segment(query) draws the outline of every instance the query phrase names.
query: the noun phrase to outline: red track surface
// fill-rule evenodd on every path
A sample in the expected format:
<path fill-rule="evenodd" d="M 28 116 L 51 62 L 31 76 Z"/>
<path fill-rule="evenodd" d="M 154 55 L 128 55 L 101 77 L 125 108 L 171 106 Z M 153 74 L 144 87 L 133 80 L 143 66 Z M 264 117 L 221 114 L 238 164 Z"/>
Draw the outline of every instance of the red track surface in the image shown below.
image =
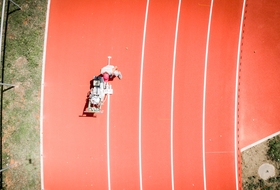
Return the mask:
<path fill-rule="evenodd" d="M 146 1 L 114 0 L 98 1 L 84 0 L 70 2 L 59 0 L 51 0 L 44 86 L 43 133 L 44 137 L 43 146 L 44 189 L 156 189 L 181 189 L 236 189 L 235 138 L 234 113 L 237 63 L 241 62 L 239 74 L 238 122 L 239 132 L 239 149 L 279 130 L 279 118 L 278 114 L 280 108 L 279 89 L 280 84 L 279 79 L 279 39 L 280 25 L 273 22 L 279 18 L 279 3 L 275 1 L 267 4 L 248 2 L 241 49 L 242 60 L 238 58 L 239 36 L 243 1 L 229 1 L 215 0 L 211 16 L 210 11 L 211 0 L 181 1 L 177 44 L 175 58 L 174 49 L 179 1 L 175 0 L 149 0 L 147 24 L 144 32 Z M 106 109 L 107 105 L 103 106 L 104 113 L 96 116 L 83 117 L 83 112 L 92 77 L 99 74 L 100 68 L 107 64 L 107 55 L 112 55 L 111 64 L 117 65 L 124 75 L 122 80 L 115 79 L 111 83 L 115 92 L 110 99 L 110 110 Z M 172 100 L 172 67 L 176 62 L 174 83 L 174 99 Z M 174 112 L 170 112 L 173 100 Z M 143 76 L 141 72 L 141 64 L 143 64 Z M 209 28 L 209 47 L 207 42 Z M 274 26 L 273 31 L 267 26 Z M 208 28 L 210 15 L 212 19 Z"/>
<path fill-rule="evenodd" d="M 267 136 L 280 131 L 280 119 L 279 115 L 280 111 L 280 59 L 279 55 L 280 49 L 280 1 L 269 1 L 265 2 L 259 1 L 253 2 L 249 1 L 246 10 L 244 24 L 244 29 L 241 52 L 240 83 L 240 103 L 239 107 L 240 111 L 240 122 L 242 126 L 240 128 L 241 133 L 240 138 L 240 144 L 241 148 L 249 145 L 254 142 Z"/>

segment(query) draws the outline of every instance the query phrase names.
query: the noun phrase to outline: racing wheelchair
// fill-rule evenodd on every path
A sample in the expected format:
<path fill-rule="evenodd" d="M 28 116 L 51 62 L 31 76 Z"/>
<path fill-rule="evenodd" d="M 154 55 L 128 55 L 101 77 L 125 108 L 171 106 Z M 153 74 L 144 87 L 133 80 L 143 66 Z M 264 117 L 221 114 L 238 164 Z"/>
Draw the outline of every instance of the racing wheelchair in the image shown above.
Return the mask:
<path fill-rule="evenodd" d="M 104 111 L 100 109 L 106 100 L 107 96 L 113 94 L 113 90 L 111 86 L 108 82 L 104 82 L 102 76 L 94 76 L 93 80 L 92 81 L 92 86 L 89 93 L 88 98 L 88 106 L 84 113 L 101 113 Z"/>

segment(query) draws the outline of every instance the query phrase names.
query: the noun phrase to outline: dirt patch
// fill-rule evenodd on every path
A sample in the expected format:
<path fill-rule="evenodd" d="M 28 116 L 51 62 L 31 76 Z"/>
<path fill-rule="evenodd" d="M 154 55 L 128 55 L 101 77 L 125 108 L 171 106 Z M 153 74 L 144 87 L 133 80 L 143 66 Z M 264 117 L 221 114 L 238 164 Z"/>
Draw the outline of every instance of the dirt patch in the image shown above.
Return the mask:
<path fill-rule="evenodd" d="M 259 182 L 262 180 L 258 174 L 258 170 L 261 165 L 265 163 L 269 163 L 275 167 L 275 177 L 279 176 L 280 174 L 279 169 L 279 163 L 271 160 L 269 158 L 267 155 L 268 148 L 268 141 L 266 141 L 253 147 L 247 150 L 242 152 L 242 179 L 243 189 L 250 189 L 249 185 L 248 184 L 257 184 L 257 183 L 261 184 L 263 182 Z M 269 183 L 269 180 L 264 180 L 264 184 L 268 189 L 270 186 L 274 187 L 278 185 L 278 184 Z M 252 189 L 256 189 L 254 188 L 260 186 L 258 185 L 254 186 L 252 185 Z M 256 188 L 257 189 L 263 189 L 261 188 Z M 254 181 L 255 183 L 252 182 Z"/>

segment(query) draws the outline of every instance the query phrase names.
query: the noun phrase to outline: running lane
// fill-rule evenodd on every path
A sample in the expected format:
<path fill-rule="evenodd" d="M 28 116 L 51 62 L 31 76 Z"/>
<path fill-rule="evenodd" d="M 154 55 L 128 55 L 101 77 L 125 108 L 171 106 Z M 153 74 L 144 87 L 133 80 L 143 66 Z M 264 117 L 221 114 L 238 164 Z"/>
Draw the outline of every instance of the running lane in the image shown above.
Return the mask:
<path fill-rule="evenodd" d="M 107 40 L 107 36 L 99 34 L 102 32 L 96 30 L 96 27 L 107 20 L 97 19 L 98 13 L 98 5 L 89 1 L 77 1 L 69 3 L 65 1 L 56 1 L 51 1 L 46 59 L 46 65 L 44 86 L 45 90 L 44 107 L 43 129 L 44 137 L 44 189 L 107 189 L 107 183 L 106 144 L 106 121 L 105 114 L 99 115 L 98 120 L 92 117 L 81 117 L 85 103 L 86 96 L 89 89 L 89 82 L 95 73 L 97 73 L 101 65 L 95 64 L 100 62 L 96 56 L 98 51 L 105 47 L 100 44 L 96 44 L 96 35 Z"/>
<path fill-rule="evenodd" d="M 280 131 L 280 119 L 279 115 L 280 109 L 280 59 L 279 55 L 280 49 L 280 1 L 253 1 L 249 0 L 247 3 L 244 22 L 240 64 L 239 107 L 240 135 L 240 145 L 242 149 L 248 146 L 255 142 Z"/>
<path fill-rule="evenodd" d="M 175 189 L 203 189 L 204 184 L 203 179 L 202 150 L 202 126 L 201 128 L 202 115 L 203 76 L 207 30 L 210 7 L 210 1 L 182 1 L 181 7 L 176 58 L 175 79 L 174 104 L 174 133 L 173 137 L 174 141 L 174 178 Z"/>
<path fill-rule="evenodd" d="M 234 125 L 234 111 L 235 89 L 236 68 L 240 20 L 241 20 L 242 6 L 242 1 L 232 1 L 214 0 L 213 4 L 212 17 L 210 25 L 209 47 L 209 51 L 207 63 L 207 69 L 205 75 L 206 79 L 205 100 L 205 159 L 206 185 L 207 189 L 236 189 L 236 178 L 234 156 L 235 156 L 234 141 L 234 134 L 235 130 Z"/>
<path fill-rule="evenodd" d="M 138 94 L 139 75 L 137 71 L 140 67 L 141 49 L 145 8 L 145 2 L 117 1 L 78 1 L 70 3 L 52 0 L 51 3 L 47 49 L 45 86 L 44 115 L 44 175 L 45 189 L 107 189 L 111 187 L 117 189 L 135 189 L 139 188 L 138 143 L 138 130 L 137 126 L 138 118 Z M 112 55 L 111 63 L 117 65 L 123 72 L 125 77 L 121 82 L 116 79 L 112 82 L 114 93 L 111 99 L 110 113 L 105 112 L 94 117 L 81 117 L 86 103 L 85 99 L 90 87 L 90 81 L 94 75 L 98 75 L 101 67 L 107 64 L 107 55 Z M 107 132 L 107 117 L 111 121 Z M 108 135 L 108 131 L 111 144 L 107 145 Z M 130 97 L 126 96 L 129 88 Z M 106 110 L 107 104 L 102 108 Z"/>
<path fill-rule="evenodd" d="M 155 1 L 151 0 L 149 6 L 145 50 L 145 55 L 143 71 L 143 83 L 142 116 L 141 120 L 142 124 L 141 128 L 142 136 L 141 142 L 142 146 L 142 163 L 143 185 L 143 189 L 171 189 L 172 185 L 171 180 L 170 141 L 170 117 L 171 87 L 172 65 L 174 41 L 175 34 L 176 20 L 178 4 L 178 0 L 167 0 Z"/>
<path fill-rule="evenodd" d="M 111 189 L 140 189 L 140 183 L 138 147 L 138 112 L 140 68 L 143 34 L 146 5 L 146 1 L 141 1 L 122 0 L 118 1 L 110 1 L 110 6 L 107 12 L 103 14 L 104 18 L 108 17 L 110 15 L 107 22 L 108 26 L 113 32 L 107 36 L 115 40 L 108 42 L 114 48 L 106 50 L 112 55 L 111 64 L 117 65 L 123 75 L 123 80 L 116 78 L 111 82 L 114 92 L 110 100 L 109 137 L 110 169 L 110 181 Z M 109 111 L 104 107 L 106 115 Z M 106 59 L 105 55 L 102 59 Z"/>

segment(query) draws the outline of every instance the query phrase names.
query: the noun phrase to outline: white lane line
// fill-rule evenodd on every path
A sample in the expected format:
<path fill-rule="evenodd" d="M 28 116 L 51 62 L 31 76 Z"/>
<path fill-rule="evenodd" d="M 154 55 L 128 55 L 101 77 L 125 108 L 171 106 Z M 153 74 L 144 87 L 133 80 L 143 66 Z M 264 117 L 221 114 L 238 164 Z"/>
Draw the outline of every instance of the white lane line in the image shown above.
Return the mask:
<path fill-rule="evenodd" d="M 242 152 L 250 148 L 252 148 L 252 147 L 264 142 L 271 138 L 276 137 L 274 136 L 280 135 L 280 131 L 277 132 L 266 137 L 260 140 L 245 147 L 241 149 L 241 153 Z"/>
<path fill-rule="evenodd" d="M 111 190 L 111 182 L 110 175 L 111 177 L 110 172 L 110 95 L 108 95 L 107 110 L 107 136 L 106 134 L 107 138 L 107 161 L 108 177 L 108 190 Z"/>
<path fill-rule="evenodd" d="M 142 49 L 141 61 L 140 76 L 140 82 L 139 99 L 139 124 L 138 128 L 139 130 L 138 134 L 139 134 L 138 138 L 139 142 L 138 141 L 139 149 L 139 168 L 140 186 L 140 190 L 142 190 L 142 145 L 141 147 L 142 135 L 141 133 L 142 129 L 142 122 L 141 124 L 142 118 L 142 93 L 143 79 L 143 75 L 144 57 L 145 50 L 146 32 L 147 23 L 149 4 L 149 0 L 147 0 L 146 7 L 145 17 L 144 26 L 143 36 Z"/>
<path fill-rule="evenodd" d="M 238 98 L 239 80 L 239 69 L 241 45 L 242 36 L 243 26 L 244 16 L 245 10 L 246 0 L 244 0 L 243 3 L 241 20 L 240 21 L 240 28 L 239 35 L 237 55 L 236 72 L 235 92 L 235 96 L 234 115 L 234 139 L 235 159 L 235 170 L 236 186 L 236 190 L 240 189 L 239 188 L 239 184 L 238 169 L 238 141 L 237 136 L 238 126 Z"/>
<path fill-rule="evenodd" d="M 43 160 L 44 162 L 43 156 L 44 152 L 43 151 L 43 119 L 44 113 L 43 115 L 44 97 L 44 86 L 45 74 L 46 56 L 47 46 L 48 30 L 49 20 L 50 8 L 51 0 L 48 0 L 47 12 L 46 17 L 45 33 L 44 40 L 44 45 L 42 69 L 41 88 L 41 93 L 40 112 L 40 158 L 41 166 L 40 164 L 41 172 L 41 190 L 44 190 L 44 171 Z"/>
<path fill-rule="evenodd" d="M 203 165 L 203 174 L 204 186 L 204 190 L 208 189 L 207 188 L 206 183 L 206 171 L 205 154 L 205 116 L 206 98 L 206 90 L 207 74 L 208 56 L 209 46 L 209 42 L 211 26 L 212 12 L 214 0 L 212 0 L 211 3 L 209 16 L 208 27 L 207 36 L 206 49 L 205 60 L 204 75 L 204 79 L 203 96 L 203 104 L 202 121 L 202 147 Z"/>
<path fill-rule="evenodd" d="M 174 46 L 173 59 L 172 76 L 172 82 L 171 99 L 171 114 L 170 131 L 170 139 L 171 147 L 170 151 L 171 159 L 171 172 L 172 190 L 176 189 L 174 187 L 174 164 L 173 143 L 173 131 L 174 107 L 174 87 L 175 75 L 176 57 L 177 43 L 178 35 L 178 31 L 180 14 L 181 4 L 181 0 L 179 0 L 178 7 L 177 17 L 175 35 Z"/>

